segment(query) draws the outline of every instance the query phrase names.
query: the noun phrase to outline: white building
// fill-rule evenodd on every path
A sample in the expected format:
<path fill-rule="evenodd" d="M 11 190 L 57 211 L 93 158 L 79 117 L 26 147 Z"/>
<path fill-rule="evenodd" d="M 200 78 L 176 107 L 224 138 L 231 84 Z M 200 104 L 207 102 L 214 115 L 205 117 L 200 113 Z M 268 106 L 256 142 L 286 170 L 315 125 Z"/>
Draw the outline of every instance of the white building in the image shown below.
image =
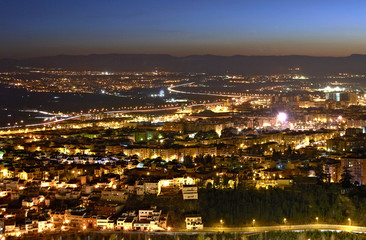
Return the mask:
<path fill-rule="evenodd" d="M 53 230 L 53 224 L 51 220 L 52 219 L 40 218 L 38 221 L 38 232 L 49 231 Z"/>
<path fill-rule="evenodd" d="M 202 217 L 198 216 L 190 216 L 185 218 L 186 226 L 187 230 L 203 230 L 203 228 Z"/>
<path fill-rule="evenodd" d="M 134 224 L 136 221 L 137 217 L 131 216 L 127 216 L 129 217 L 124 217 L 117 219 L 116 225 L 117 229 L 128 231 L 130 231 L 134 229 Z"/>
<path fill-rule="evenodd" d="M 114 229 L 115 227 L 114 220 L 113 220 L 108 217 L 102 217 L 102 216 L 97 218 L 97 227 L 103 229 Z"/>
<path fill-rule="evenodd" d="M 173 188 L 180 189 L 185 185 L 193 185 L 196 183 L 195 179 L 194 179 L 190 177 L 183 178 L 185 177 L 181 177 L 179 178 L 167 179 L 163 179 L 159 180 L 158 185 L 158 195 L 160 195 L 162 191 L 163 188 Z"/>
<path fill-rule="evenodd" d="M 145 220 L 149 221 L 153 220 L 158 221 L 162 212 L 160 209 L 160 211 L 152 209 L 148 210 L 139 210 L 138 220 L 141 221 Z"/>
<path fill-rule="evenodd" d="M 198 190 L 197 186 L 193 185 L 184 185 L 182 189 L 183 199 L 186 200 L 194 200 L 198 199 Z"/>

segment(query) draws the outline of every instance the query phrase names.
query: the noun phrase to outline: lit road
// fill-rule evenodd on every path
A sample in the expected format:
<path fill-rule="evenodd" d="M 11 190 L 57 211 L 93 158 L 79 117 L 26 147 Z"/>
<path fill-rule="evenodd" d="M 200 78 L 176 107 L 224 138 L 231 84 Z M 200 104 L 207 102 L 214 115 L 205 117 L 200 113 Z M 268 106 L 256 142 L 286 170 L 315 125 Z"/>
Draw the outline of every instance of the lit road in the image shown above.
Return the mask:
<path fill-rule="evenodd" d="M 128 232 L 124 232 L 124 234 L 150 234 L 157 235 L 155 234 L 168 235 L 185 235 L 217 233 L 241 233 L 246 235 L 250 235 L 263 232 L 278 231 L 293 231 L 297 232 L 313 230 L 324 231 L 346 232 L 359 233 L 366 233 L 366 227 L 356 226 L 342 225 L 320 224 L 311 224 L 307 225 L 283 225 L 275 226 L 241 227 L 206 227 L 202 230 L 191 230 L 174 228 L 170 231 L 152 232 L 132 231 Z M 90 231 L 93 232 L 102 233 L 109 232 L 113 232 L 118 234 L 120 231 L 114 230 L 110 231 Z"/>
<path fill-rule="evenodd" d="M 291 231 L 298 232 L 309 230 L 327 231 L 342 232 L 362 233 L 366 233 L 366 227 L 356 226 L 342 225 L 320 224 L 312 224 L 308 225 L 289 225 L 273 226 L 251 227 L 231 227 L 233 228 L 225 227 L 206 227 L 202 230 L 194 230 L 180 229 L 174 228 L 169 231 L 161 231 L 157 232 L 153 231 L 131 231 L 109 230 L 88 230 L 87 234 L 94 233 L 105 234 L 110 233 L 117 234 L 121 233 L 125 234 L 138 235 L 144 234 L 145 235 L 172 235 L 176 236 L 183 235 L 191 235 L 215 233 L 237 233 L 247 235 L 251 235 L 264 232 L 277 231 Z M 78 231 L 76 228 L 73 233 L 77 233 Z M 48 233 L 52 234 L 52 231 Z"/>
<path fill-rule="evenodd" d="M 178 233 L 179 232 L 183 233 L 198 232 L 208 233 L 211 232 L 232 232 L 253 233 L 271 231 L 301 231 L 308 230 L 331 231 L 344 231 L 349 232 L 366 233 L 366 227 L 358 226 L 341 225 L 323 224 L 310 224 L 308 225 L 289 225 L 267 226 L 241 227 L 204 227 L 204 229 L 195 231 L 183 229 L 172 229 L 172 232 Z"/>
<path fill-rule="evenodd" d="M 29 124 L 28 124 L 21 126 L 17 126 L 19 125 L 14 126 L 0 127 L 0 129 L 4 130 L 5 129 L 20 128 L 27 127 L 31 127 L 44 126 L 61 122 L 70 120 L 77 119 L 81 117 L 89 117 L 92 115 L 90 114 L 84 114 L 82 115 L 78 115 L 65 118 L 59 119 L 56 120 L 43 123 Z"/>
<path fill-rule="evenodd" d="M 91 117 L 93 114 L 82 114 L 73 116 L 69 116 L 53 114 L 48 112 L 36 110 L 30 110 L 28 111 L 41 113 L 46 115 L 50 115 L 62 117 L 62 118 L 42 123 L 30 124 L 25 125 L 21 126 L 17 125 L 14 126 L 0 127 L 0 130 L 13 129 L 11 128 L 36 127 L 45 126 L 76 119 L 83 117 Z M 228 97 L 233 98 L 237 98 L 242 97 L 237 95 L 223 94 L 207 93 L 187 92 L 174 89 L 182 86 L 186 86 L 194 84 L 194 82 L 189 83 L 181 84 L 170 87 L 167 89 L 171 92 L 183 94 L 202 95 L 211 96 Z M 140 109 L 130 110 L 110 111 L 106 111 L 101 114 L 125 114 L 129 113 L 148 112 L 167 111 L 178 110 L 182 107 L 178 106 L 176 107 L 161 108 L 149 109 Z M 192 107 L 204 105 L 213 105 L 220 104 L 220 102 L 216 102 L 212 103 L 200 104 L 195 104 L 189 105 L 186 107 Z"/>
<path fill-rule="evenodd" d="M 55 116 L 64 117 L 68 117 L 68 115 L 65 115 L 57 114 L 45 111 L 37 110 L 18 110 L 21 112 L 26 112 L 35 113 L 39 113 L 44 115 Z"/>
<path fill-rule="evenodd" d="M 177 85 L 170 87 L 166 88 L 168 89 L 168 91 L 181 94 L 201 95 L 208 96 L 226 97 L 233 98 L 237 98 L 241 97 L 241 96 L 229 94 L 210 93 L 190 92 L 185 91 L 177 90 L 174 88 L 185 86 L 191 85 L 195 83 L 196 82 L 192 82 L 188 83 Z"/>
<path fill-rule="evenodd" d="M 20 126 L 18 125 L 14 126 L 0 127 L 0 130 L 10 129 L 15 128 L 34 127 L 45 126 L 76 119 L 83 117 L 90 117 L 93 115 L 91 114 L 79 114 L 81 115 L 70 116 L 68 117 L 42 123 L 30 124 Z M 178 106 L 176 107 L 159 108 L 151 109 L 139 109 L 129 110 L 111 111 L 107 111 L 99 114 L 120 114 L 137 113 L 142 112 L 140 113 L 147 112 L 170 111 L 182 109 L 180 108 L 182 107 Z M 192 107 L 206 105 L 213 105 L 222 104 L 219 102 L 213 102 L 215 103 L 196 104 L 192 104 L 185 107 Z M 34 110 L 34 112 L 39 112 L 41 111 Z"/>

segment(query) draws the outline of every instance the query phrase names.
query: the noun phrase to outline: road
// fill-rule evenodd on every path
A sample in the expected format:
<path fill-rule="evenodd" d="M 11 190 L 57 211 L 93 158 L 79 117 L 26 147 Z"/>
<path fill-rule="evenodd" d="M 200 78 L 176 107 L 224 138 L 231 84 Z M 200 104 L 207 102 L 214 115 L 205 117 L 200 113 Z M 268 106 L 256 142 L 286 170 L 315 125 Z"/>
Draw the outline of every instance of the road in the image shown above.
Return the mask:
<path fill-rule="evenodd" d="M 67 116 L 63 116 L 64 118 L 59 119 L 52 121 L 41 123 L 22 125 L 9 126 L 5 127 L 0 127 L 0 130 L 4 130 L 9 129 L 18 128 L 43 126 L 50 125 L 70 120 L 74 120 L 83 117 L 90 117 L 92 114 L 80 114 L 82 115 Z M 212 96 L 226 97 L 235 98 L 241 97 L 237 95 L 223 94 L 206 93 L 188 92 L 177 90 L 175 88 L 194 84 L 194 82 L 188 82 L 190 83 L 181 84 L 170 87 L 167 89 L 171 92 L 183 94 L 201 95 Z M 142 112 L 148 112 L 165 111 L 178 110 L 182 107 L 179 106 L 177 107 L 147 109 L 123 110 L 119 111 L 110 111 L 102 112 L 105 114 L 115 114 L 119 113 L 122 114 Z M 189 105 L 186 107 L 192 107 L 202 105 L 211 105 L 220 104 L 218 101 L 213 103 L 201 104 L 195 104 Z M 30 110 L 33 112 L 37 112 L 48 115 L 52 115 L 57 116 L 57 114 L 53 114 L 48 112 L 36 110 Z"/>
<path fill-rule="evenodd" d="M 165 235 L 187 235 L 221 233 L 237 233 L 247 235 L 255 234 L 263 232 L 276 231 L 303 231 L 307 230 L 330 231 L 345 232 L 362 233 L 366 233 L 366 227 L 358 226 L 341 225 L 321 224 L 310 224 L 308 225 L 290 225 L 268 226 L 240 227 L 206 227 L 202 230 L 194 230 L 180 229 L 174 228 L 170 231 L 154 232 L 132 231 L 123 232 L 123 234 L 142 234 Z M 121 233 L 121 231 L 91 231 L 89 232 L 104 233 Z"/>
<path fill-rule="evenodd" d="M 174 88 L 185 86 L 191 85 L 195 83 L 196 82 L 191 82 L 189 83 L 188 83 L 177 85 L 170 87 L 166 88 L 168 89 L 168 91 L 181 94 L 199 95 L 212 96 L 222 97 L 235 98 L 239 98 L 242 96 L 230 94 L 208 93 L 194 92 L 189 92 L 185 91 L 177 90 Z"/>
<path fill-rule="evenodd" d="M 267 226 L 241 227 L 206 227 L 202 230 L 192 232 L 196 232 L 208 233 L 217 232 L 232 232 L 251 233 L 271 231 L 292 231 L 313 230 L 336 231 L 342 231 L 353 232 L 366 233 L 366 227 L 360 226 L 339 225 L 325 224 L 310 224 L 306 225 L 289 225 Z M 181 229 L 173 229 L 172 232 L 179 233 L 191 233 L 191 230 Z"/>
<path fill-rule="evenodd" d="M 8 129 L 30 127 L 45 126 L 54 124 L 67 121 L 70 120 L 74 120 L 83 117 L 90 117 L 93 115 L 91 114 L 82 114 L 80 115 L 68 116 L 68 117 L 42 123 L 31 124 L 21 125 L 2 127 L 0 127 L 0 130 L 4 130 Z M 159 108 L 151 109 L 137 109 L 131 110 L 111 111 L 107 111 L 99 114 L 123 114 L 145 112 L 149 112 L 168 111 L 177 110 L 181 109 L 181 105 L 176 107 Z M 205 105 L 213 105 L 222 104 L 219 102 L 212 102 L 214 103 L 196 104 L 192 104 L 187 106 L 187 107 L 191 107 Z M 35 112 L 38 110 L 34 110 Z"/>
<path fill-rule="evenodd" d="M 90 234 L 94 233 L 99 234 L 124 234 L 139 235 L 143 234 L 146 238 L 147 235 L 172 235 L 176 236 L 183 235 L 212 234 L 219 233 L 236 233 L 244 235 L 250 235 L 259 233 L 263 232 L 276 231 L 303 231 L 308 230 L 331 231 L 343 232 L 362 233 L 366 233 L 366 227 L 358 226 L 341 225 L 321 224 L 311 224 L 307 225 L 290 225 L 272 226 L 238 227 L 228 228 L 230 227 L 205 227 L 203 230 L 195 231 L 183 229 L 173 229 L 170 231 L 157 232 L 143 231 L 132 231 L 110 230 L 104 230 L 70 231 L 63 232 L 55 231 L 43 232 L 42 235 L 34 234 L 28 235 L 26 236 L 34 238 L 37 236 L 41 239 L 45 239 L 45 237 L 50 236 L 58 235 L 59 236 L 66 236 L 79 233 L 84 232 L 84 234 Z"/>

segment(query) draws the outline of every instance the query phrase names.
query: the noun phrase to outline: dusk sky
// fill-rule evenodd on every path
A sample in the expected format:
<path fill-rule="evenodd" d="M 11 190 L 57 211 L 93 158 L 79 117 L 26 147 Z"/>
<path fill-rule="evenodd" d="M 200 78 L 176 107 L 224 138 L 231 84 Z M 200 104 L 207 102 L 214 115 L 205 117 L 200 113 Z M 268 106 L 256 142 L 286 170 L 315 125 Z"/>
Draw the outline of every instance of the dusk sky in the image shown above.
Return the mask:
<path fill-rule="evenodd" d="M 220 0 L 154 0 L 138 0 L 134 1 L 110 0 L 61 1 L 43 0 L 0 0 L 0 58 L 8 57 L 17 58 L 64 54 L 123 53 L 164 53 L 179 56 L 184 56 L 194 54 L 241 55 L 284 55 L 295 54 L 321 56 L 345 56 L 355 53 L 366 53 L 366 1 L 322 0 L 291 1 L 279 0 Z"/>

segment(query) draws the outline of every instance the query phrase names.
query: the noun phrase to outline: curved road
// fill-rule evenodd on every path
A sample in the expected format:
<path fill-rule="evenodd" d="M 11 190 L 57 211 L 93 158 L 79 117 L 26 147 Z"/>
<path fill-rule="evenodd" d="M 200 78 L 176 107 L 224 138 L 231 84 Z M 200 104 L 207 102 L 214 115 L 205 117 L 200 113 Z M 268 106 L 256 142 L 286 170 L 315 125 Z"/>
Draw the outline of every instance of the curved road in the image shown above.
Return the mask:
<path fill-rule="evenodd" d="M 81 117 L 89 117 L 93 114 L 83 114 L 79 115 L 71 116 L 69 117 L 52 121 L 44 123 L 29 124 L 21 126 L 14 126 L 0 127 L 0 131 L 1 130 L 16 128 L 33 127 L 51 125 L 57 123 L 66 121 L 80 118 Z M 178 110 L 182 107 L 179 106 L 175 107 L 162 108 L 148 109 L 141 109 L 129 110 L 113 111 L 109 111 L 101 113 L 102 114 L 115 114 L 119 113 L 124 114 L 130 113 L 145 112 L 152 112 L 165 111 Z M 220 102 L 216 102 L 212 103 L 200 104 L 195 104 L 189 105 L 186 107 L 191 107 L 205 105 L 213 105 L 220 104 Z"/>
<path fill-rule="evenodd" d="M 0 130 L 10 129 L 14 128 L 33 127 L 50 125 L 53 124 L 70 120 L 77 119 L 81 117 L 89 117 L 92 115 L 90 114 L 82 114 L 80 115 L 72 116 L 52 121 L 44 123 L 29 124 L 21 126 L 14 126 L 0 127 Z M 170 87 L 168 87 L 168 91 L 176 93 L 184 94 L 199 95 L 214 96 L 223 97 L 238 98 L 241 96 L 234 95 L 218 94 L 210 93 L 206 93 L 188 92 L 177 90 L 175 88 L 194 84 L 196 82 L 188 82 L 190 83 L 181 84 Z M 140 112 L 149 112 L 164 111 L 177 110 L 181 108 L 180 106 L 176 107 L 163 108 L 149 109 L 144 109 L 128 110 L 116 111 L 112 111 L 102 112 L 105 114 L 111 113 L 113 114 L 120 113 L 122 114 Z M 187 107 L 191 107 L 203 105 L 210 105 L 221 104 L 218 102 L 215 103 L 199 104 L 188 105 Z M 42 111 L 36 110 L 31 110 L 34 112 L 39 112 L 43 114 L 50 115 L 52 115 L 50 113 Z"/>

